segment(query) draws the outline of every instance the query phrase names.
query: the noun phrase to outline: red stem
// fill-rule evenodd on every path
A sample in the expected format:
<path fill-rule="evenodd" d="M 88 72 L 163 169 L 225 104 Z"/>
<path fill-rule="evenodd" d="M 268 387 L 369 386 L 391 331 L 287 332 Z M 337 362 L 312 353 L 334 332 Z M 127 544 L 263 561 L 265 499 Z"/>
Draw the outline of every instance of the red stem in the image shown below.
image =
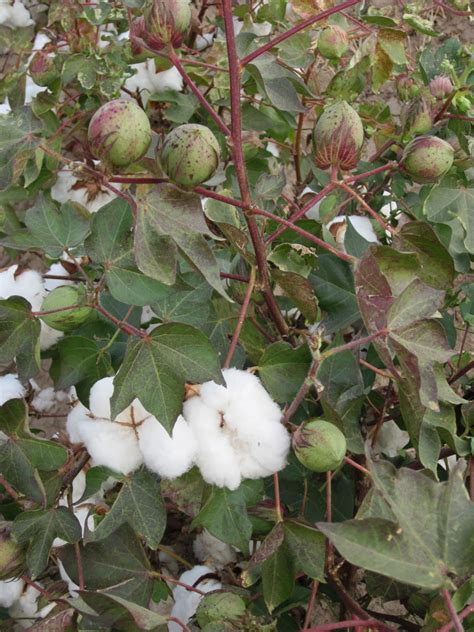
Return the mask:
<path fill-rule="evenodd" d="M 325 197 L 335 188 L 335 184 L 331 182 L 324 187 L 321 191 L 316 194 L 302 207 L 296 211 L 289 217 L 289 221 L 294 222 L 300 219 L 305 216 L 308 211 L 316 204 Z M 266 244 L 270 243 L 280 236 L 285 230 L 283 227 L 278 229 L 273 233 L 266 239 Z"/>
<path fill-rule="evenodd" d="M 169 58 L 185 82 L 191 90 L 203 107 L 211 117 L 223 133 L 227 136 L 231 134 L 230 130 L 225 124 L 221 117 L 216 113 L 199 89 L 189 76 L 175 52 L 171 45 L 168 51 Z"/>
<path fill-rule="evenodd" d="M 252 269 L 250 278 L 243 303 L 239 315 L 237 324 L 233 334 L 231 342 L 223 367 L 225 368 L 229 368 L 231 362 L 238 342 L 239 338 L 247 313 L 255 284 L 255 269 Z"/>
<path fill-rule="evenodd" d="M 359 3 L 362 0 L 348 0 L 338 5 L 326 10 L 317 15 L 307 19 L 271 40 L 266 44 L 257 49 L 242 59 L 241 64 L 242 67 L 254 60 L 257 57 L 261 55 L 293 35 L 303 30 L 319 21 L 323 20 L 331 15 L 345 10 Z"/>
<path fill-rule="evenodd" d="M 366 337 L 357 339 L 343 345 L 331 348 L 321 354 L 321 361 L 328 357 L 340 352 L 353 349 L 371 342 L 380 337 L 385 336 L 389 334 L 389 329 L 383 329 L 379 331 Z"/>
<path fill-rule="evenodd" d="M 311 621 L 313 611 L 319 586 L 319 581 L 314 579 L 312 586 L 311 594 L 306 613 L 303 629 L 305 631 L 309 629 Z"/>
<path fill-rule="evenodd" d="M 456 632 L 464 632 L 464 628 L 460 619 L 453 605 L 449 591 L 446 588 L 441 591 L 447 609 L 451 619 L 452 624 Z"/>
<path fill-rule="evenodd" d="M 457 615 L 459 620 L 461 621 L 463 620 L 472 613 L 474 612 L 474 604 L 470 604 L 465 608 Z M 445 625 L 437 631 L 440 632 L 450 632 L 450 631 L 454 626 L 453 622 L 449 622 L 449 623 Z"/>
<path fill-rule="evenodd" d="M 337 185 L 344 190 L 356 200 L 384 229 L 390 233 L 392 232 L 391 227 L 370 207 L 365 200 L 354 191 L 344 182 L 338 182 Z"/>
<path fill-rule="evenodd" d="M 94 305 L 95 309 L 112 322 L 125 333 L 128 335 L 138 336 L 144 338 L 148 336 L 146 332 L 136 328 L 133 326 L 120 320 L 114 316 L 100 305 Z"/>
<path fill-rule="evenodd" d="M 366 475 L 371 476 L 370 471 L 352 459 L 348 457 L 344 457 L 344 461 L 348 464 L 357 469 Z"/>
<path fill-rule="evenodd" d="M 232 0 L 222 0 L 222 9 L 225 27 L 230 86 L 231 116 L 232 133 L 231 137 L 232 155 L 244 209 L 250 209 L 251 201 L 243 152 L 241 132 L 242 127 L 240 97 L 241 86 L 240 77 L 240 68 L 237 53 L 233 21 Z M 246 221 L 254 248 L 258 269 L 263 283 L 265 300 L 275 323 L 282 336 L 287 333 L 288 327 L 279 309 L 272 291 L 266 257 L 265 245 L 259 231 L 255 217 L 247 216 Z"/>
<path fill-rule="evenodd" d="M 395 169 L 399 165 L 394 161 L 382 166 L 363 173 L 348 177 L 344 179 L 344 183 L 349 184 L 372 176 L 386 171 Z"/>

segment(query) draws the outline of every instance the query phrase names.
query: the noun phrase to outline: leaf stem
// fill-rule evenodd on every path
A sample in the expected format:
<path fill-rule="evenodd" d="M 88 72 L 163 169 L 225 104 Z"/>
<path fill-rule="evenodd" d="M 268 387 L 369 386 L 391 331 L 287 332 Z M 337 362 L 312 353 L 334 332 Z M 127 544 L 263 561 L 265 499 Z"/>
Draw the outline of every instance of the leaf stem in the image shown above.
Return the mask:
<path fill-rule="evenodd" d="M 295 34 L 311 26 L 317 22 L 325 19 L 331 15 L 345 10 L 359 3 L 362 0 L 346 0 L 346 2 L 326 10 L 301 22 L 278 36 L 274 38 L 245 57 L 241 61 L 241 65 L 242 67 L 253 61 L 253 60 Z"/>
<path fill-rule="evenodd" d="M 352 176 L 347 177 L 342 180 L 347 184 L 353 183 L 373 176 L 386 171 L 390 171 L 396 169 L 398 165 L 397 161 L 393 161 L 386 164 L 363 173 Z"/>
<path fill-rule="evenodd" d="M 251 268 L 250 279 L 246 291 L 243 303 L 239 315 L 236 327 L 234 331 L 229 349 L 222 368 L 229 368 L 231 362 L 236 348 L 243 325 L 246 318 L 256 279 L 256 273 L 255 268 Z"/>
<path fill-rule="evenodd" d="M 275 502 L 275 506 L 277 518 L 277 522 L 283 522 L 284 521 L 280 494 L 279 475 L 276 471 L 273 476 L 274 488 Z"/>
<path fill-rule="evenodd" d="M 104 316 L 122 330 L 126 334 L 140 337 L 145 338 L 147 337 L 147 333 L 117 318 L 112 314 L 102 307 L 102 306 L 98 304 L 94 306 L 96 310 Z"/>
<path fill-rule="evenodd" d="M 444 601 L 452 623 L 454 628 L 458 632 L 464 632 L 464 627 L 454 607 L 449 591 L 446 589 L 442 589 L 442 596 Z"/>
<path fill-rule="evenodd" d="M 225 136 L 230 136 L 231 132 L 220 116 L 217 114 L 199 89 L 189 76 L 177 55 L 172 46 L 170 46 L 168 50 L 169 59 L 198 100 L 206 111 L 211 117 Z"/>

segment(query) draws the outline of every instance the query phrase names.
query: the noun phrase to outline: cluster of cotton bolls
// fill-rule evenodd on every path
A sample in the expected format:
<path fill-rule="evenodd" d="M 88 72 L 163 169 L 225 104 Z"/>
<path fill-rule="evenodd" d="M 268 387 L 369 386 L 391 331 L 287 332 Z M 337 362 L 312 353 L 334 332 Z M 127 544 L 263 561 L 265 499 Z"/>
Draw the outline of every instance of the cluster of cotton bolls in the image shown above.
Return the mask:
<path fill-rule="evenodd" d="M 56 603 L 50 603 L 40 608 L 38 602 L 42 594 L 34 586 L 28 585 L 20 578 L 15 579 L 0 581 L 0 606 L 8 609 L 9 615 L 22 627 L 26 629 L 30 628 L 38 618 L 45 618 L 51 611 L 55 607 Z"/>
<path fill-rule="evenodd" d="M 225 387 L 209 381 L 196 388 L 197 394 L 187 399 L 170 435 L 158 420 L 146 411 L 138 399 L 111 421 L 110 400 L 113 393 L 113 378 L 104 378 L 92 386 L 88 409 L 79 403 L 69 412 L 67 426 L 71 441 L 85 444 L 94 464 L 103 465 L 127 475 L 144 464 L 164 478 L 177 478 L 196 464 L 206 482 L 235 490 L 245 478 L 258 479 L 272 474 L 285 466 L 291 438 L 281 422 L 281 410 L 268 394 L 256 376 L 248 372 L 235 369 L 223 370 Z"/>

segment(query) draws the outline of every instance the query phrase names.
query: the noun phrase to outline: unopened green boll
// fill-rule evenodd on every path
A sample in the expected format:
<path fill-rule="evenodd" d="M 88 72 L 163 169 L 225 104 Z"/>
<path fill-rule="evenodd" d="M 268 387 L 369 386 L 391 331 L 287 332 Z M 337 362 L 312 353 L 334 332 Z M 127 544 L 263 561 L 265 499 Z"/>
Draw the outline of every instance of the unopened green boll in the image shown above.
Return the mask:
<path fill-rule="evenodd" d="M 293 436 L 293 448 L 296 456 L 301 463 L 310 470 L 316 472 L 327 472 L 337 469 L 343 461 L 347 449 L 346 440 L 343 433 L 333 424 L 321 419 L 314 419 L 306 422 L 299 427 Z"/>
<path fill-rule="evenodd" d="M 189 0 L 147 0 L 144 10 L 143 17 L 144 25 L 146 33 L 143 37 L 149 47 L 153 50 L 159 51 L 171 44 L 175 48 L 179 47 L 188 31 L 191 23 L 191 10 Z"/>
<path fill-rule="evenodd" d="M 4 581 L 11 578 L 18 577 L 26 569 L 24 557 L 22 550 L 16 542 L 7 534 L 4 533 L 0 535 L 0 580 Z"/>
<path fill-rule="evenodd" d="M 452 165 L 454 160 L 454 151 L 452 146 L 447 142 L 434 136 L 421 136 L 416 138 L 407 145 L 403 153 L 402 159 L 400 163 L 400 169 L 409 175 L 415 182 L 422 183 L 430 183 L 437 182 L 448 172 Z"/>
<path fill-rule="evenodd" d="M 314 127 L 313 136 L 314 155 L 317 166 L 324 170 L 330 167 L 338 167 L 344 170 L 350 170 L 357 166 L 364 139 L 364 132 L 362 122 L 357 112 L 346 101 L 341 101 L 325 108 Z"/>
<path fill-rule="evenodd" d="M 94 156 L 108 165 L 119 167 L 125 167 L 141 159 L 146 153 L 151 142 L 151 127 L 147 115 L 134 101 L 126 99 L 115 99 L 105 104 L 98 109 L 90 121 L 88 132 L 89 145 Z"/>
<path fill-rule="evenodd" d="M 206 181 L 213 176 L 219 164 L 220 156 L 220 146 L 212 131 L 206 127 L 198 124 L 184 124 L 171 131 L 166 137 L 159 156 L 161 166 L 172 182 L 185 187 L 193 187 Z"/>
<path fill-rule="evenodd" d="M 75 329 L 82 325 L 91 315 L 94 311 L 91 307 L 87 306 L 87 293 L 86 288 L 82 285 L 67 285 L 54 288 L 45 298 L 42 304 L 41 312 L 53 312 L 41 316 L 42 321 L 49 326 L 54 329 L 67 332 Z M 71 307 L 73 309 L 62 309 Z"/>

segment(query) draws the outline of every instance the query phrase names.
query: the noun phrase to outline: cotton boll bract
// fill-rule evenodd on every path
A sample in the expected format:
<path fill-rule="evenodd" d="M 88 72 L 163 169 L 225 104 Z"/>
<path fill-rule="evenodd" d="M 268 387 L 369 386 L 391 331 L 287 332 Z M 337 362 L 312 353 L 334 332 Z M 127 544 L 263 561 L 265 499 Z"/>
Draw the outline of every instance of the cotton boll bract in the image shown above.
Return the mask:
<path fill-rule="evenodd" d="M 232 369 L 222 371 L 227 386 L 221 386 L 213 382 L 208 382 L 200 386 L 200 394 L 187 400 L 184 405 L 184 416 L 193 430 L 198 442 L 198 451 L 196 462 L 206 482 L 234 489 L 238 487 L 243 478 L 263 478 L 285 467 L 290 441 L 289 435 L 281 422 L 281 410 L 268 394 L 256 376 L 244 371 Z"/>
<path fill-rule="evenodd" d="M 12 399 L 24 398 L 25 393 L 25 389 L 19 380 L 17 375 L 13 374 L 8 374 L 0 377 L 0 407 L 6 402 Z"/>
<path fill-rule="evenodd" d="M 189 590 L 182 586 L 176 586 L 173 590 L 173 594 L 174 604 L 170 615 L 177 618 L 183 623 L 187 623 L 195 613 L 203 595 Z M 199 590 L 206 593 L 221 589 L 223 584 L 214 579 L 209 579 L 199 582 L 197 581 L 205 575 L 214 573 L 213 569 L 207 566 L 196 566 L 190 570 L 185 572 L 180 576 L 179 581 L 185 584 L 199 588 Z M 168 625 L 168 632 L 181 632 L 182 628 L 176 622 L 170 622 Z"/>
<path fill-rule="evenodd" d="M 197 451 L 197 442 L 190 428 L 184 418 L 180 415 L 174 425 L 171 436 L 161 424 L 154 417 L 150 417 L 138 428 L 139 440 L 139 446 L 143 455 L 146 466 L 164 478 L 172 479 L 182 475 L 192 467 Z"/>
<path fill-rule="evenodd" d="M 193 543 L 193 551 L 195 556 L 198 561 L 213 565 L 217 568 L 222 567 L 228 564 L 235 563 L 236 559 L 236 550 L 231 546 L 215 537 L 208 531 L 205 528 L 201 533 L 197 535 Z"/>

